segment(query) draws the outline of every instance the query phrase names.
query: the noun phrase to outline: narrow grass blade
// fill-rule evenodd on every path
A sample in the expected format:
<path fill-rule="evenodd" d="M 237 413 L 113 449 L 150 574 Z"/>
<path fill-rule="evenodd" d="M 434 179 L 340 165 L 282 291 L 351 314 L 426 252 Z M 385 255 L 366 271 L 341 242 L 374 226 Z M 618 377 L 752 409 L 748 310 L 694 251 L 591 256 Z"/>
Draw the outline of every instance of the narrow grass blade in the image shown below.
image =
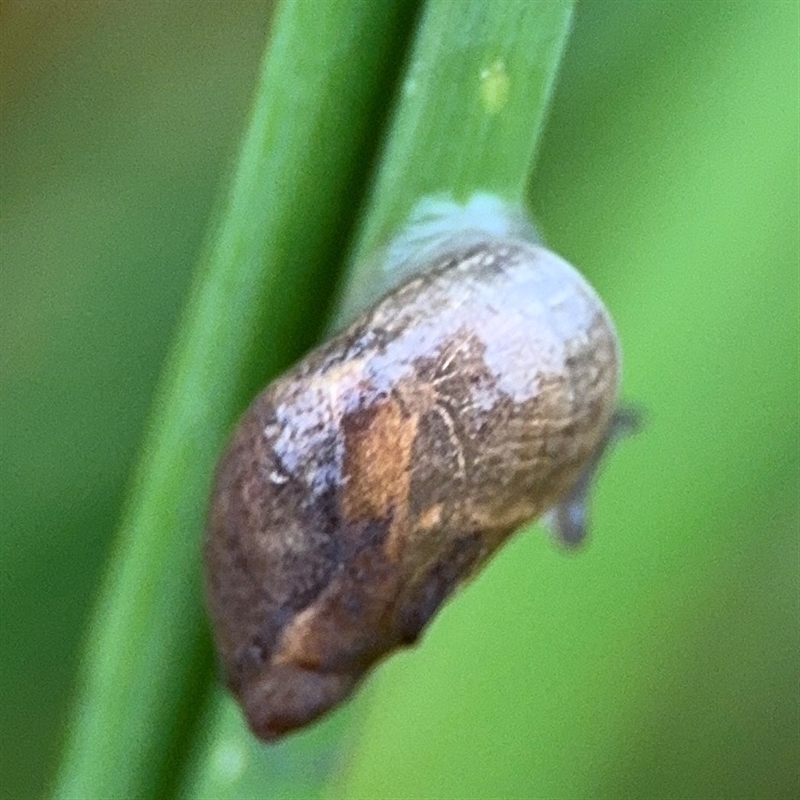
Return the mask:
<path fill-rule="evenodd" d="M 166 792 L 177 771 L 182 741 L 210 662 L 200 595 L 200 544 L 212 464 L 232 420 L 254 388 L 309 344 L 319 329 L 348 225 L 396 72 L 404 41 L 413 21 L 415 3 L 403 0 L 375 3 L 329 2 L 284 2 L 277 11 L 252 114 L 227 201 L 191 295 L 153 413 L 152 422 L 88 640 L 80 687 L 55 796 L 61 798 L 147 798 Z"/>

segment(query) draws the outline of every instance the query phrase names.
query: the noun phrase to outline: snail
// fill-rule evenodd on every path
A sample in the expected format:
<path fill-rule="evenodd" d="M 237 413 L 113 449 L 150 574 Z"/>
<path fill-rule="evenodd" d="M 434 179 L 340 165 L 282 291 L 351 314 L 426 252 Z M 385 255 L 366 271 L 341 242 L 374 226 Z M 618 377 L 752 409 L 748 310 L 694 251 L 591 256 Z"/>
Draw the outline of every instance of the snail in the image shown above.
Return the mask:
<path fill-rule="evenodd" d="M 399 284 L 257 396 L 238 423 L 216 470 L 205 546 L 206 598 L 226 683 L 238 699 L 254 734 L 271 741 L 314 720 L 348 696 L 373 664 L 397 648 L 412 644 L 453 590 L 478 571 L 515 529 L 546 512 L 563 542 L 576 545 L 585 535 L 584 498 L 598 459 L 617 429 L 627 426 L 625 414 L 615 416 L 619 370 L 618 338 L 602 302 L 574 268 L 538 243 L 529 224 L 491 199 L 478 197 L 455 213 L 428 208 L 384 253 Z M 476 214 L 487 203 L 501 208 L 499 213 Z"/>

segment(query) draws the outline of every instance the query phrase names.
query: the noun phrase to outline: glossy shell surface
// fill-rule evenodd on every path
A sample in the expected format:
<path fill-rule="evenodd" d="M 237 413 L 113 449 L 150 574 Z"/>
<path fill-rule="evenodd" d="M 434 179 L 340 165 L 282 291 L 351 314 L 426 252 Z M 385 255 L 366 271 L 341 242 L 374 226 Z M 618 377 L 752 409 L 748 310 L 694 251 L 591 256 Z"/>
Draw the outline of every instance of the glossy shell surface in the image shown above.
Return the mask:
<path fill-rule="evenodd" d="M 239 422 L 217 469 L 205 549 L 207 599 L 216 643 L 227 682 L 240 701 L 254 733 L 268 740 L 308 723 L 346 697 L 373 663 L 395 648 L 412 643 L 448 595 L 486 561 L 513 530 L 552 507 L 571 490 L 604 441 L 616 403 L 618 368 L 617 338 L 603 305 L 581 276 L 560 257 L 526 241 L 489 240 L 441 255 L 430 267 L 395 290 L 259 394 Z"/>

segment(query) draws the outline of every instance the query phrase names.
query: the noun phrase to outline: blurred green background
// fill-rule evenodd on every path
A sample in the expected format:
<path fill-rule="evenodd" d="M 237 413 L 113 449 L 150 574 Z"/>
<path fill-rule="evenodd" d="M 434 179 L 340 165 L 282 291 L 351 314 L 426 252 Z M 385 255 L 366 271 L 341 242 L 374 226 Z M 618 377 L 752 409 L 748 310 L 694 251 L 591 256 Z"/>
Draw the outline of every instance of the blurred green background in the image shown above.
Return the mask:
<path fill-rule="evenodd" d="M 418 649 L 387 662 L 354 703 L 350 751 L 329 782 L 331 797 L 797 797 L 800 784 L 800 4 L 793 2 L 585 2 L 579 6 L 531 191 L 531 205 L 550 244 L 588 274 L 615 315 L 625 352 L 624 394 L 647 408 L 647 430 L 615 452 L 603 473 L 595 502 L 592 541 L 583 553 L 565 557 L 539 531 L 519 536 L 478 580 L 444 610 Z M 87 615 L 108 549 L 156 380 L 221 183 L 236 153 L 268 27 L 267 2 L 1 2 L 0 9 L 0 634 L 0 796 L 11 799 L 41 796 L 55 767 Z"/>

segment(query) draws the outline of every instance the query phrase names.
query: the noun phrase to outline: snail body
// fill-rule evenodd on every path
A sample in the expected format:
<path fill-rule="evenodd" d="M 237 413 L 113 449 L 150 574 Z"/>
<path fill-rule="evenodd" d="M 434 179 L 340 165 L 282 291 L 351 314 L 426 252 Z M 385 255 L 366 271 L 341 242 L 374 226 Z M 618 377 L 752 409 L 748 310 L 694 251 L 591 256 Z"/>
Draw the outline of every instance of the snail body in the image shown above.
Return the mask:
<path fill-rule="evenodd" d="M 486 236 L 438 250 L 425 269 L 417 272 L 259 394 L 239 422 L 216 472 L 205 551 L 207 600 L 224 675 L 256 735 L 269 740 L 312 721 L 346 697 L 373 664 L 394 649 L 413 643 L 450 593 L 479 569 L 515 529 L 546 511 L 582 500 L 587 474 L 607 440 L 616 403 L 619 366 L 616 336 L 602 303 L 580 275 L 558 256 L 523 238 Z M 564 539 L 578 540 L 583 530 L 568 523 Z"/>

